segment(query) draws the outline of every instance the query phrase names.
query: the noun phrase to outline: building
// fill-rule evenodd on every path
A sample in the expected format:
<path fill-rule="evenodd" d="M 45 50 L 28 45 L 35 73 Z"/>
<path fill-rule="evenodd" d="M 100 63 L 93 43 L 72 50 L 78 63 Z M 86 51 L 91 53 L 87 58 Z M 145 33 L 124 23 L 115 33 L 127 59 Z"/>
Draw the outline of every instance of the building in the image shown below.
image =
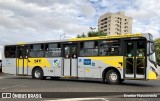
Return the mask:
<path fill-rule="evenodd" d="M 98 20 L 98 30 L 102 31 L 108 35 L 115 34 L 125 34 L 132 33 L 132 18 L 130 17 L 125 16 L 125 12 L 119 12 L 117 13 L 107 13 L 101 16 L 100 17 Z"/>

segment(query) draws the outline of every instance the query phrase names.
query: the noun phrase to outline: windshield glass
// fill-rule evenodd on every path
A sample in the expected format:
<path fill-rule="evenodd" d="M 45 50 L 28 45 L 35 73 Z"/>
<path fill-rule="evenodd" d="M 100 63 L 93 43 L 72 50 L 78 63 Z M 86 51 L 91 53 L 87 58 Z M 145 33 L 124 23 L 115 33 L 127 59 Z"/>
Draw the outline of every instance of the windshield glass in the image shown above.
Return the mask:
<path fill-rule="evenodd" d="M 153 41 L 153 37 L 150 33 L 149 36 L 150 41 Z"/>
<path fill-rule="evenodd" d="M 155 62 L 156 62 L 155 55 L 155 53 L 154 53 L 149 56 L 150 60 L 150 61 Z"/>
<path fill-rule="evenodd" d="M 149 51 L 150 57 L 149 55 L 150 61 L 151 61 L 155 63 L 156 61 L 155 52 L 155 48 L 153 40 L 153 36 L 150 34 L 149 38 L 150 36 L 149 40 L 150 38 L 149 47 Z"/>
<path fill-rule="evenodd" d="M 150 54 L 153 54 L 155 51 L 155 47 L 153 42 L 150 42 Z"/>

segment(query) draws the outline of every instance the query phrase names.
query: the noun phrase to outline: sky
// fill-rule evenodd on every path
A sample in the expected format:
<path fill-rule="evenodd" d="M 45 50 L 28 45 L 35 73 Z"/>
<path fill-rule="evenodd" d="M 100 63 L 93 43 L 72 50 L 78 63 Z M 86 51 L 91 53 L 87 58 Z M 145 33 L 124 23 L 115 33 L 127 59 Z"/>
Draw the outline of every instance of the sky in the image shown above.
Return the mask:
<path fill-rule="evenodd" d="M 61 35 L 66 34 L 60 38 L 72 38 L 77 36 L 77 34 L 87 33 L 90 29 L 90 26 L 97 28 L 98 20 L 99 16 L 105 13 L 110 12 L 115 13 L 121 11 L 125 11 L 126 16 L 133 17 L 132 33 L 138 33 L 142 32 L 144 33 L 148 32 L 153 34 L 154 38 L 160 38 L 160 5 L 159 0 L 0 0 L 0 49 L 2 49 L 2 45 L 7 43 L 28 42 L 36 41 L 55 40 L 59 40 Z"/>

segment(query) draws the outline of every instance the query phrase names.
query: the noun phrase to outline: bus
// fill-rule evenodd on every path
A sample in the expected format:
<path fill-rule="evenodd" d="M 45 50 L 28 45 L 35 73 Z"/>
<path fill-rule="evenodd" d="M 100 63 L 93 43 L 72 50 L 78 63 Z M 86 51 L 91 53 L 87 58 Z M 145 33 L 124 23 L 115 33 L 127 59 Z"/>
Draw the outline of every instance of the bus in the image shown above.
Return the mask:
<path fill-rule="evenodd" d="M 46 79 L 44 78 L 49 77 L 52 79 L 64 78 L 85 79 L 101 79 L 103 82 L 111 84 L 118 84 L 125 80 L 156 80 L 158 75 L 157 67 L 155 57 L 155 51 L 154 47 L 153 36 L 149 33 L 138 33 L 136 34 L 126 34 L 106 36 L 93 37 L 81 38 L 74 38 L 59 40 L 48 41 L 36 42 L 27 42 L 29 43 L 22 42 L 14 44 L 10 44 L 4 45 L 4 51 L 2 56 L 3 60 L 2 62 L 3 68 L 2 72 L 7 73 L 14 74 L 18 76 L 32 76 L 33 79 Z"/>

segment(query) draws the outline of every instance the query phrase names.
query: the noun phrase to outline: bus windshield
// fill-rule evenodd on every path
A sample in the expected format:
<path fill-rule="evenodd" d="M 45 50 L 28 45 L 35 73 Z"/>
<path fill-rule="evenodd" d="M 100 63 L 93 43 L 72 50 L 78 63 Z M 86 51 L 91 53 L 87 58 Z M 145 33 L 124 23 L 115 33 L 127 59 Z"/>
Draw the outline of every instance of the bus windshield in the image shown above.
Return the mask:
<path fill-rule="evenodd" d="M 156 62 L 155 55 L 155 53 L 154 53 L 149 56 L 151 61 L 154 62 Z"/>
<path fill-rule="evenodd" d="M 150 36 L 149 40 L 150 38 L 149 48 L 149 52 L 150 56 L 149 57 L 150 61 L 156 63 L 155 54 L 155 48 L 153 40 L 153 36 L 150 34 L 149 38 Z"/>

